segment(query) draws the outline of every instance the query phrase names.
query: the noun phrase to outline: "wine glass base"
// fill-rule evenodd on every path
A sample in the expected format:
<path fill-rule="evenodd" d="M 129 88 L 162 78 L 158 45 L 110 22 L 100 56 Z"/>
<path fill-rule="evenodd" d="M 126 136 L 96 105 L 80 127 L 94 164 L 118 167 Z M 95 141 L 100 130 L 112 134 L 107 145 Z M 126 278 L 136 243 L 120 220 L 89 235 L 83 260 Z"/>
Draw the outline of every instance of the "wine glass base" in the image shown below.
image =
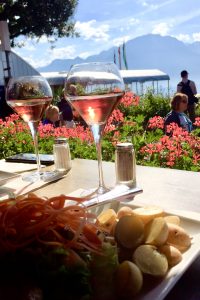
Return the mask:
<path fill-rule="evenodd" d="M 110 189 L 104 186 L 101 186 L 97 188 L 96 193 L 97 195 L 101 195 L 106 193 L 110 191 Z"/>
<path fill-rule="evenodd" d="M 22 180 L 28 182 L 33 183 L 39 181 L 49 182 L 58 180 L 59 179 L 62 177 L 63 177 L 64 173 L 63 172 L 55 171 L 49 171 L 39 172 L 35 171 L 37 172 L 31 172 L 33 173 L 25 174 L 26 175 L 22 176 Z"/>
<path fill-rule="evenodd" d="M 31 172 L 33 173 L 26 174 L 22 176 L 22 179 L 23 181 L 33 183 L 40 180 L 40 176 L 39 172 Z"/>
<path fill-rule="evenodd" d="M 95 188 L 87 189 L 81 192 L 80 196 L 85 198 L 87 199 L 91 199 L 95 197 L 99 197 L 97 196 L 102 195 L 110 191 L 110 189 L 105 187 L 97 187 L 99 188 Z"/>
<path fill-rule="evenodd" d="M 96 193 L 97 189 L 95 188 L 91 188 L 89 189 L 83 189 L 85 190 L 81 191 L 80 196 L 81 197 L 88 199 L 90 199 L 96 196 L 97 195 Z"/>
<path fill-rule="evenodd" d="M 12 198 L 15 199 L 15 195 L 11 189 L 7 187 L 0 187 L 0 196 L 3 195 L 8 195 L 8 198 Z"/>

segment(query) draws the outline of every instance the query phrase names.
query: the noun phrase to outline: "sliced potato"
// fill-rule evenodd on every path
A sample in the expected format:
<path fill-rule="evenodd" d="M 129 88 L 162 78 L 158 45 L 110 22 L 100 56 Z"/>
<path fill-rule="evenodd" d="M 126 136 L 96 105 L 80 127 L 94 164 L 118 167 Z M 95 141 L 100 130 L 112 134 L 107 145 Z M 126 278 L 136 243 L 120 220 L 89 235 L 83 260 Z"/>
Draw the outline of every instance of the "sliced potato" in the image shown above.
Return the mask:
<path fill-rule="evenodd" d="M 133 210 L 129 207 L 127 206 L 123 206 L 125 207 L 121 207 L 118 212 L 117 214 L 117 218 L 119 219 L 124 216 L 127 215 L 132 215 L 133 214 Z"/>
<path fill-rule="evenodd" d="M 182 255 L 180 251 L 178 249 L 171 245 L 164 245 L 160 247 L 159 248 L 159 252 L 165 255 L 167 258 L 169 266 L 172 267 L 179 263 L 182 259 Z"/>
<path fill-rule="evenodd" d="M 182 252 L 186 251 L 190 246 L 191 244 L 191 239 L 190 237 L 185 230 L 181 227 L 175 224 L 169 223 L 168 224 L 169 232 L 168 237 L 166 243 L 175 247 L 181 251 Z"/>
<path fill-rule="evenodd" d="M 142 273 L 138 267 L 132 262 L 129 261 L 125 261 L 119 265 L 117 269 L 116 276 L 116 284 L 117 294 L 120 299 L 128 299 L 132 300 L 135 295 L 141 290 L 143 283 L 143 277 Z"/>
<path fill-rule="evenodd" d="M 168 215 L 170 216 L 165 216 L 164 218 L 167 223 L 172 223 L 173 224 L 180 225 L 180 217 L 179 217 L 175 215 Z"/>
<path fill-rule="evenodd" d="M 146 244 L 150 244 L 158 246 L 162 245 L 166 242 L 168 235 L 168 226 L 166 222 L 163 217 L 157 217 L 148 223 L 145 227 L 145 242 Z"/>
<path fill-rule="evenodd" d="M 137 217 L 133 215 L 129 216 L 125 216 L 121 217 L 117 224 L 116 224 L 114 236 L 118 244 L 125 248 L 132 249 L 136 248 L 142 242 L 144 235 L 144 225 L 142 221 Z"/>
<path fill-rule="evenodd" d="M 117 218 L 117 216 L 116 212 L 112 209 L 108 209 L 104 211 L 97 217 L 97 221 L 98 227 L 99 225 L 101 229 L 109 233 L 112 231 L 112 227 L 115 226 Z"/>
<path fill-rule="evenodd" d="M 141 207 L 134 209 L 133 210 L 133 214 L 137 216 L 142 220 L 144 224 L 146 224 L 150 221 L 157 217 L 160 217 L 164 215 L 164 211 L 160 207 L 154 206 L 144 206 L 146 207 Z"/>
<path fill-rule="evenodd" d="M 142 272 L 148 274 L 155 276 L 165 276 L 168 270 L 168 262 L 166 256 L 160 253 L 155 246 L 151 245 L 140 245 L 134 252 L 133 256 L 133 260 Z"/>

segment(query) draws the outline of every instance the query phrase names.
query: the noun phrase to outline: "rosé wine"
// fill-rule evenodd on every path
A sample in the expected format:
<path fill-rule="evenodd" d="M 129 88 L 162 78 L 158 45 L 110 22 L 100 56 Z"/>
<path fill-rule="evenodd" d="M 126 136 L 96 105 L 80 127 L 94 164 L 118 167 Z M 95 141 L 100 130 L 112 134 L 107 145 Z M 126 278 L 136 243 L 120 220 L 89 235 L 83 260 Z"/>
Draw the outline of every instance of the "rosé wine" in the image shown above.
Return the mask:
<path fill-rule="evenodd" d="M 88 125 L 99 124 L 104 124 L 106 123 L 108 118 L 119 101 L 122 97 L 124 93 L 113 93 L 105 95 L 85 96 L 81 96 L 73 97 L 73 100 L 70 101 L 73 106 L 79 113 L 81 115 Z"/>
<path fill-rule="evenodd" d="M 40 121 L 46 109 L 51 102 L 52 98 L 50 97 L 45 97 L 43 98 L 38 99 L 22 100 L 8 100 L 7 102 L 20 117 L 26 122 L 35 122 Z"/>

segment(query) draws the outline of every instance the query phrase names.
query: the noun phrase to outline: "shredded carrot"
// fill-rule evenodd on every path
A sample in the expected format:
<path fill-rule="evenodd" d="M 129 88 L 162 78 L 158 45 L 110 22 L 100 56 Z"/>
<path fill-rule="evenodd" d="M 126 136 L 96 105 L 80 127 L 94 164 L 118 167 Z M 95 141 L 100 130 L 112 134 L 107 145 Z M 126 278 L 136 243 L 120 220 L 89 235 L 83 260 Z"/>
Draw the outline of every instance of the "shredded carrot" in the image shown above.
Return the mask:
<path fill-rule="evenodd" d="M 50 247 L 59 247 L 88 250 L 96 252 L 100 251 L 101 244 L 98 238 L 96 240 L 94 236 L 90 236 L 95 233 L 89 233 L 85 229 L 87 224 L 89 229 L 94 227 L 95 216 L 87 211 L 83 204 L 84 198 L 71 197 L 63 195 L 47 199 L 38 197 L 32 194 L 25 197 L 19 197 L 15 200 L 9 199 L 0 203 L 0 252 L 14 251 L 37 242 L 41 245 L 46 245 Z M 75 204 L 66 206 L 65 205 L 67 200 L 75 201 Z"/>

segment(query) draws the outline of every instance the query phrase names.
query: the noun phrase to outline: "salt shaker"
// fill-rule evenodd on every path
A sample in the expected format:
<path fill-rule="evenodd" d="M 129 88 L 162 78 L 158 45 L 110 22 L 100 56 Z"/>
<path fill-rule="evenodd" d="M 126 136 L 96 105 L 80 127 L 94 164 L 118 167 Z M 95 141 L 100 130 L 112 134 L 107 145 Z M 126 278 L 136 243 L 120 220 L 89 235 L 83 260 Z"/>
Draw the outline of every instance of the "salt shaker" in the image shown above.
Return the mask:
<path fill-rule="evenodd" d="M 130 187 L 135 187 L 136 185 L 136 169 L 135 152 L 132 143 L 119 143 L 116 145 L 115 158 L 116 182 L 118 184 L 122 184 L 126 185 Z"/>
<path fill-rule="evenodd" d="M 60 172 L 64 172 L 70 170 L 71 168 L 71 157 L 69 145 L 66 138 L 59 138 L 55 139 L 53 147 L 54 158 L 55 170 Z"/>

